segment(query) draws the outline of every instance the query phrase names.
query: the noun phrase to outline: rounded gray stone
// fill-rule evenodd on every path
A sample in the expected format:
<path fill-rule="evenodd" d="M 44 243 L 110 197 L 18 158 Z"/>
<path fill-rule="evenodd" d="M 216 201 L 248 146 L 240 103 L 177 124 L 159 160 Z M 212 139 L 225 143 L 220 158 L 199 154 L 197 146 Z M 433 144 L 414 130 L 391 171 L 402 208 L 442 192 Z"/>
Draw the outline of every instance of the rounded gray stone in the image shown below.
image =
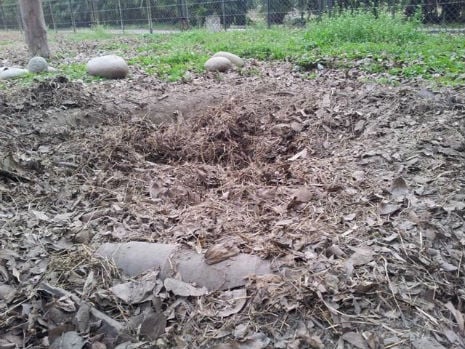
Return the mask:
<path fill-rule="evenodd" d="M 116 55 L 107 55 L 93 58 L 87 63 L 87 70 L 88 74 L 105 78 L 114 79 L 118 79 L 125 78 L 127 75 L 129 70 L 126 61 L 122 58 Z"/>
<path fill-rule="evenodd" d="M 232 68 L 232 64 L 231 61 L 226 58 L 222 57 L 213 57 L 206 61 L 206 62 L 204 66 L 207 71 L 214 72 L 225 72 Z"/>
<path fill-rule="evenodd" d="M 16 78 L 25 75 L 29 73 L 30 72 L 26 69 L 10 67 L 1 67 L 0 70 L 0 80 L 4 80 Z"/>
<path fill-rule="evenodd" d="M 238 56 L 232 53 L 223 51 L 221 51 L 214 54 L 213 57 L 223 57 L 227 59 L 233 64 L 238 67 L 240 67 L 244 66 L 244 61 Z"/>
<path fill-rule="evenodd" d="M 37 56 L 30 59 L 27 68 L 30 72 L 35 73 L 39 73 L 43 72 L 48 71 L 48 63 L 43 57 Z"/>

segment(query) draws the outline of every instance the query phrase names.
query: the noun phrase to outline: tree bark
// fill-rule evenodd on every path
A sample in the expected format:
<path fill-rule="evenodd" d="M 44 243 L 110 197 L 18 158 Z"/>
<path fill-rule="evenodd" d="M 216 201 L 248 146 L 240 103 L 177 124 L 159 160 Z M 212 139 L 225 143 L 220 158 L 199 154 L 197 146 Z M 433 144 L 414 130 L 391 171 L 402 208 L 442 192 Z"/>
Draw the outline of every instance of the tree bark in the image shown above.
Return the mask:
<path fill-rule="evenodd" d="M 25 33 L 26 42 L 28 46 L 30 54 L 33 56 L 40 56 L 46 58 L 50 57 L 50 52 L 47 37 L 47 33 L 43 11 L 41 0 L 19 0 L 21 15 Z"/>

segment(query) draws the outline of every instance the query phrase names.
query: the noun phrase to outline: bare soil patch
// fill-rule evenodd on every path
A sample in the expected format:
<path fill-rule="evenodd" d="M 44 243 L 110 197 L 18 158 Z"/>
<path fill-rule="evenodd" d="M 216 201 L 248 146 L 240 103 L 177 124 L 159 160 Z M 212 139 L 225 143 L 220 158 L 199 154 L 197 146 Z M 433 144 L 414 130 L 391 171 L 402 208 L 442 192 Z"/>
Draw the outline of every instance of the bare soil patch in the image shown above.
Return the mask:
<path fill-rule="evenodd" d="M 392 87 L 360 82 L 358 72 L 326 71 L 313 80 L 303 80 L 286 64 L 256 64 L 260 74 L 246 77 L 234 72 L 221 76 L 201 76 L 186 84 L 165 84 L 143 74 L 129 80 L 85 85 L 59 78 L 0 93 L 0 343 L 2 347 L 46 347 L 58 338 L 91 348 L 112 347 L 130 341 L 146 348 L 463 348 L 465 212 L 464 168 L 465 154 L 464 89 L 431 90 L 415 83 Z M 143 241 L 182 245 L 201 254 L 219 242 L 272 261 L 274 274 L 251 278 L 236 295 L 221 290 L 200 297 L 178 297 L 157 282 L 143 301 L 127 304 L 109 288 L 129 280 L 110 263 L 94 257 L 93 252 L 102 242 Z M 110 339 L 113 330 L 104 314 L 125 328 L 114 339 Z M 238 298 L 246 294 L 246 303 L 235 307 Z"/>

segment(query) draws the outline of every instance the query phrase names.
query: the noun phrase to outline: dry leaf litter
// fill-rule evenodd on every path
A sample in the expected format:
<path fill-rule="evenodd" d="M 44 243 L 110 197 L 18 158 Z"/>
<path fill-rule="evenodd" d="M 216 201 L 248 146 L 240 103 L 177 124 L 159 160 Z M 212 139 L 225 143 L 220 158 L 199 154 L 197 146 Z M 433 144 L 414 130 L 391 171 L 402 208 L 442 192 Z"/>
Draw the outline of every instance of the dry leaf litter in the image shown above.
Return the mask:
<path fill-rule="evenodd" d="M 219 78 L 214 75 L 197 76 L 187 84 L 166 84 L 137 71 L 126 81 L 85 84 L 58 77 L 0 93 L 0 348 L 341 348 L 464 348 L 464 339 L 465 153 L 464 88 L 429 88 L 422 82 L 406 82 L 397 88 L 362 81 L 360 71 L 322 71 L 315 80 L 305 80 L 287 64 L 248 62 L 258 73 L 231 72 Z M 95 252 L 103 243 L 126 243 L 132 241 L 172 245 L 202 255 L 210 267 L 236 259 L 239 254 L 257 256 L 271 264 L 270 273 L 247 275 L 240 287 L 213 291 L 175 275 L 163 279 L 156 268 L 131 277 L 120 271 L 112 260 L 99 258 Z"/>

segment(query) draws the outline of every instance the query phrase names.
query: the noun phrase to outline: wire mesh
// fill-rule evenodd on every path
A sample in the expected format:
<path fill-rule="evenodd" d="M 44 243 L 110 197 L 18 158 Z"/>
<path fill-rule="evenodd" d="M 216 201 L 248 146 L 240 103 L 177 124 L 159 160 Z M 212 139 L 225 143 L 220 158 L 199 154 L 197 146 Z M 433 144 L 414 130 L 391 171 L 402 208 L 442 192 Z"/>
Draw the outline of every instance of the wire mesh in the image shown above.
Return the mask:
<path fill-rule="evenodd" d="M 97 26 L 104 26 L 112 29 L 153 31 L 170 30 L 186 30 L 192 28 L 207 28 L 211 30 L 222 30 L 237 27 L 287 25 L 302 26 L 313 20 L 317 20 L 324 16 L 335 16 L 356 11 L 368 11 L 376 15 L 385 10 L 392 15 L 418 19 L 427 26 L 442 26 L 452 28 L 465 28 L 465 0 L 42 0 L 45 19 L 48 28 L 56 30 L 75 30 Z M 0 29 L 9 30 L 21 29 L 21 20 L 19 8 L 16 0 L 0 0 Z"/>

